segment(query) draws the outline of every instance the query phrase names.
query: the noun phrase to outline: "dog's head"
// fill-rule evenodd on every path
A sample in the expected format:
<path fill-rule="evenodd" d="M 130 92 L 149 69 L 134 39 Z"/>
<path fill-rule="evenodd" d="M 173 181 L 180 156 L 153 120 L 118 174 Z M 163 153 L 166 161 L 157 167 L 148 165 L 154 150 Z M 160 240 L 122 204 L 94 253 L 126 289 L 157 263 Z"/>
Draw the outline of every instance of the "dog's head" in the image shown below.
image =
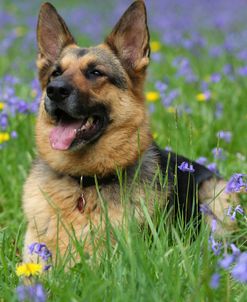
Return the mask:
<path fill-rule="evenodd" d="M 150 144 L 151 139 L 145 107 L 143 89 L 146 70 L 149 60 L 149 36 L 145 6 L 143 1 L 135 1 L 127 10 L 121 18 L 103 44 L 88 48 L 79 47 L 75 41 L 64 21 L 51 4 L 47 3 L 43 4 L 40 11 L 37 29 L 37 36 L 39 53 L 37 63 L 42 91 L 42 97 L 36 130 L 37 147 L 41 157 L 55 170 L 73 175 L 105 175 L 110 173 L 118 167 L 125 167 L 134 163 Z"/>

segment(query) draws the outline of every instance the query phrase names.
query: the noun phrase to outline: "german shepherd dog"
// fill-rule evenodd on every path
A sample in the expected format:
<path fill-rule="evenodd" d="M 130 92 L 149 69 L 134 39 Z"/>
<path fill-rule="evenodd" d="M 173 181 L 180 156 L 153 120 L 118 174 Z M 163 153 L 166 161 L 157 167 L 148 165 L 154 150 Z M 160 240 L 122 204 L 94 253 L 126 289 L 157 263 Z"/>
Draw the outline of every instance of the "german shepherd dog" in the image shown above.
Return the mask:
<path fill-rule="evenodd" d="M 224 193 L 225 182 L 204 167 L 181 156 L 161 150 L 154 142 L 151 134 L 144 96 L 144 83 L 150 55 L 149 36 L 146 11 L 144 1 L 134 1 L 126 11 L 103 43 L 97 46 L 86 48 L 79 47 L 62 18 L 51 4 L 45 2 L 41 7 L 37 26 L 38 56 L 37 63 L 42 94 L 36 126 L 36 142 L 38 154 L 24 187 L 23 206 L 28 223 L 25 239 L 24 261 L 36 261 L 28 252 L 28 246 L 34 242 L 44 242 L 54 255 L 58 252 L 63 257 L 70 247 L 72 253 L 76 254 L 71 237 L 72 233 L 83 245 L 84 250 L 90 254 L 92 250 L 92 241 L 90 237 L 92 226 L 98 227 L 98 236 L 93 237 L 96 241 L 104 237 L 106 221 L 103 214 L 106 206 L 110 223 L 114 226 L 122 225 L 127 207 L 139 224 L 144 224 L 141 201 L 145 201 L 149 216 L 153 215 L 157 199 L 159 208 L 171 211 L 174 217 L 181 212 L 186 223 L 200 214 L 199 207 L 201 203 L 207 203 L 220 223 L 224 224 L 224 209 L 228 207 L 230 196 Z M 121 197 L 120 174 L 125 181 L 127 188 L 131 188 L 129 202 L 124 204 Z M 184 161 L 191 163 L 195 169 L 194 173 L 180 171 L 178 167 Z M 147 198 L 147 186 L 150 191 Z M 162 177 L 157 177 L 158 170 Z"/>

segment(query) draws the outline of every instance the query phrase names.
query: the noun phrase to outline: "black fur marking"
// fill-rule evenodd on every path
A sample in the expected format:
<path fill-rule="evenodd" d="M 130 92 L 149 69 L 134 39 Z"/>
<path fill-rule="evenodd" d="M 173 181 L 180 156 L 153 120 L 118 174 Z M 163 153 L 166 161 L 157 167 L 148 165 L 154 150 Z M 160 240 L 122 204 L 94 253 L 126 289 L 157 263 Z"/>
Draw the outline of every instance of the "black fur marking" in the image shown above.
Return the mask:
<path fill-rule="evenodd" d="M 89 50 L 85 48 L 80 48 L 76 49 L 73 49 L 73 54 L 74 52 L 78 59 L 79 58 L 80 58 L 84 56 L 89 53 Z"/>
<path fill-rule="evenodd" d="M 86 188 L 91 186 L 102 185 L 108 185 L 117 184 L 118 182 L 118 178 L 116 174 L 111 174 L 104 177 L 100 178 L 92 176 L 71 176 L 82 188 Z"/>
<path fill-rule="evenodd" d="M 168 176 L 168 183 L 170 187 L 169 206 L 175 208 L 175 216 L 181 215 L 183 218 L 185 223 L 189 222 L 191 219 L 200 219 L 200 211 L 198 198 L 198 190 L 203 182 L 211 178 L 215 177 L 219 177 L 205 167 L 201 165 L 182 156 L 175 154 L 175 153 L 162 150 L 156 145 L 154 144 L 158 154 L 160 163 L 160 167 L 164 178 Z M 192 163 L 195 170 L 194 173 L 183 172 L 177 167 L 184 161 Z"/>

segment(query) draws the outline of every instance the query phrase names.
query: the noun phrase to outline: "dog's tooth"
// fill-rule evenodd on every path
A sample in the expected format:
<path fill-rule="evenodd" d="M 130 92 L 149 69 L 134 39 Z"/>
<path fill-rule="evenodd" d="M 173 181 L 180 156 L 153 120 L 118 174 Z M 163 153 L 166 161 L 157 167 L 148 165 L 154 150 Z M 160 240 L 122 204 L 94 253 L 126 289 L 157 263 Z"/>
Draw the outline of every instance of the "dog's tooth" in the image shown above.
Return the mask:
<path fill-rule="evenodd" d="M 81 131 L 85 130 L 86 126 L 87 125 L 84 125 L 78 130 Z"/>
<path fill-rule="evenodd" d="M 94 120 L 93 117 L 89 117 L 85 125 L 86 128 L 90 128 L 92 125 Z"/>
<path fill-rule="evenodd" d="M 87 123 L 91 124 L 89 125 L 93 124 L 94 120 L 95 119 L 91 116 L 90 116 L 87 121 Z"/>

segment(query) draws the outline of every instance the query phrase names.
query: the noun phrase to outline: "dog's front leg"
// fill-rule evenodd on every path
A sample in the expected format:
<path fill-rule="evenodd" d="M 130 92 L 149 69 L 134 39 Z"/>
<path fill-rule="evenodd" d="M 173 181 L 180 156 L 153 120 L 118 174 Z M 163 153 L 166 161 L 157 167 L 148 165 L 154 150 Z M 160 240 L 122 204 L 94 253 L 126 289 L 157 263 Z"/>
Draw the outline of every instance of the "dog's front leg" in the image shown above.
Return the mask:
<path fill-rule="evenodd" d="M 36 232 L 34 230 L 29 223 L 27 227 L 27 228 L 24 240 L 23 257 L 23 262 L 29 263 L 30 262 L 36 263 L 38 262 L 38 258 L 37 254 L 31 254 L 29 250 L 29 246 L 34 243 L 37 242 L 39 242 L 39 239 Z"/>

